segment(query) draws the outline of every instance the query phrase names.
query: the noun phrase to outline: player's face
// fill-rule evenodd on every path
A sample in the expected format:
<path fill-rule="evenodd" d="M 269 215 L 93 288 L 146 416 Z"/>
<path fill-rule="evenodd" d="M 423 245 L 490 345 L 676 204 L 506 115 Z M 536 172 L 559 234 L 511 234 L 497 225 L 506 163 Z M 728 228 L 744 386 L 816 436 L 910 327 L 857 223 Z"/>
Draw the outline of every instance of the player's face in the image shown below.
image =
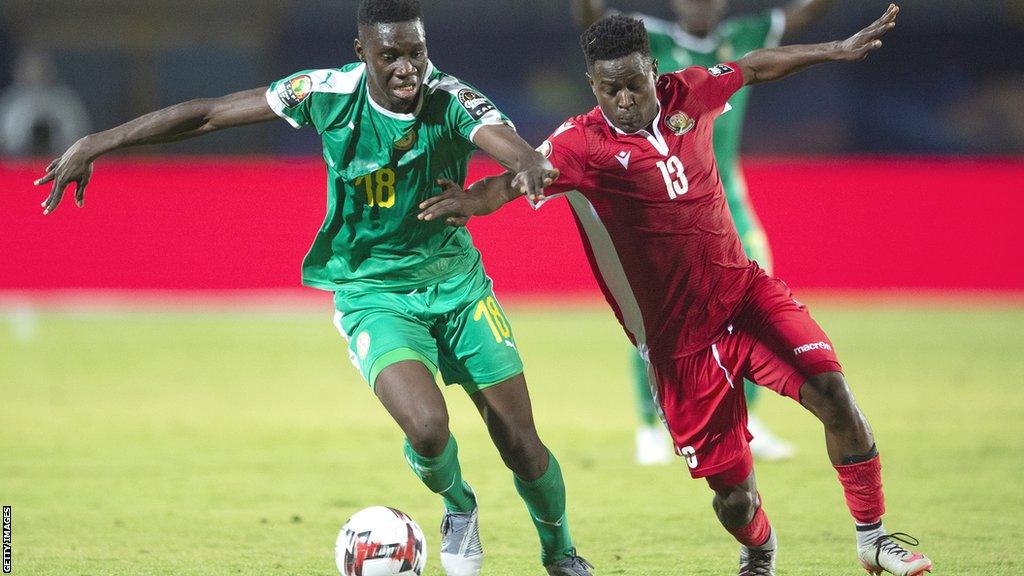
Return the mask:
<path fill-rule="evenodd" d="M 360 26 L 359 37 L 355 42 L 355 50 L 360 59 L 366 63 L 368 89 L 374 101 L 391 111 L 402 113 L 411 112 L 415 107 L 420 88 L 424 80 L 428 60 L 424 30 L 421 20 Z"/>
<path fill-rule="evenodd" d="M 655 84 L 656 72 L 654 63 L 650 57 L 637 52 L 614 60 L 596 60 L 589 70 L 588 76 L 591 87 L 600 107 L 606 116 L 616 127 L 625 132 L 632 133 L 646 128 L 652 123 L 658 112 L 658 107 Z"/>
<path fill-rule="evenodd" d="M 719 24 L 727 8 L 727 0 L 672 0 L 673 7 L 682 26 L 692 34 L 703 37 L 711 33 Z"/>

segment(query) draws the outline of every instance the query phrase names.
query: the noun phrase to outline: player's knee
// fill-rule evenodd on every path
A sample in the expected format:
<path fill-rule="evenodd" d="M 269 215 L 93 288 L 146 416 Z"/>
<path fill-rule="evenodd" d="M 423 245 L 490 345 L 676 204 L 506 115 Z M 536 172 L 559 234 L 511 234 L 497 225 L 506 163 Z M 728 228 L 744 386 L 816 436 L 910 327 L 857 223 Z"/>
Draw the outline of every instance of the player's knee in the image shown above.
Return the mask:
<path fill-rule="evenodd" d="M 713 501 L 713 506 L 720 519 L 728 526 L 739 527 L 745 525 L 753 516 L 759 503 L 758 493 L 755 487 L 735 486 L 728 490 L 716 491 L 716 495 Z"/>
<path fill-rule="evenodd" d="M 408 440 L 414 451 L 421 456 L 430 457 L 437 456 L 443 452 L 448 442 L 449 434 L 447 413 L 436 413 L 438 414 L 428 413 L 417 415 L 407 431 Z"/>
<path fill-rule="evenodd" d="M 539 477 L 547 463 L 547 450 L 540 441 L 536 434 L 516 433 L 507 438 L 498 448 L 504 462 L 509 469 L 522 478 L 528 478 Z"/>
<path fill-rule="evenodd" d="M 803 403 L 823 421 L 831 421 L 852 416 L 855 409 L 852 395 L 843 375 L 838 372 L 827 372 L 810 377 L 806 382 L 801 391 Z"/>

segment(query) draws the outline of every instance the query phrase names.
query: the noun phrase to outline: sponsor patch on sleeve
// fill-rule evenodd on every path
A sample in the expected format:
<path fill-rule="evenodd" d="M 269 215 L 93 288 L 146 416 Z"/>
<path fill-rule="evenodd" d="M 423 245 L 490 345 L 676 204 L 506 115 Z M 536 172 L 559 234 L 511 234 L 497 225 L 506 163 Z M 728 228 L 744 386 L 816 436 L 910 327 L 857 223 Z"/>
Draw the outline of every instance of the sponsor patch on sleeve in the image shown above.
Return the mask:
<path fill-rule="evenodd" d="M 457 97 L 459 102 L 470 114 L 475 120 L 479 120 L 489 112 L 495 109 L 494 105 L 488 100 L 480 94 L 470 89 L 463 89 L 458 92 Z"/>
<path fill-rule="evenodd" d="M 294 107 L 301 103 L 312 91 L 312 80 L 309 75 L 303 74 L 281 83 L 277 89 L 277 95 L 283 104 L 287 107 Z"/>
<path fill-rule="evenodd" d="M 718 64 L 707 69 L 711 75 L 716 77 L 732 73 L 735 71 L 731 66 L 724 64 Z"/>

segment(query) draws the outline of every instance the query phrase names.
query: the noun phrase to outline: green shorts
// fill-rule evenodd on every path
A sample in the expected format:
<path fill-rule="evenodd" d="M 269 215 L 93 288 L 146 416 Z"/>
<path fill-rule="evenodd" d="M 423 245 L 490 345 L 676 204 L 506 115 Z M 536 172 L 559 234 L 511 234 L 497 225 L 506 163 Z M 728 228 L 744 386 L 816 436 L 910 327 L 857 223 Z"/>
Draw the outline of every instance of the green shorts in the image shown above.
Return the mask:
<path fill-rule="evenodd" d="M 469 395 L 523 372 L 523 367 L 509 322 L 494 295 L 491 281 L 478 263 L 471 271 L 411 292 L 399 292 L 356 290 L 335 292 L 335 325 L 348 342 L 349 358 L 372 388 L 380 372 L 389 365 L 406 360 L 420 360 L 435 376 L 439 373 L 446 384 L 461 384 Z"/>

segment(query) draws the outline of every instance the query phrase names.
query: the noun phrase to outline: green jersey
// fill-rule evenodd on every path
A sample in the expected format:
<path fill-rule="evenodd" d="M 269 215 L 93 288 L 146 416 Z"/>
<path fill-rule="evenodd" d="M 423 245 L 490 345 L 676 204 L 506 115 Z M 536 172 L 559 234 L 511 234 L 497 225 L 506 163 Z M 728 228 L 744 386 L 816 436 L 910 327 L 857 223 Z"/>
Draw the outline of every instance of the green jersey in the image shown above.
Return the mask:
<path fill-rule="evenodd" d="M 778 45 L 785 27 L 785 16 L 782 10 L 774 9 L 760 14 L 726 20 L 706 38 L 699 38 L 689 34 L 676 23 L 641 15 L 649 34 L 652 56 L 659 61 L 659 71 L 668 72 L 692 66 L 710 67 L 722 62 L 732 61 L 754 50 Z M 714 132 L 714 149 L 717 163 L 727 194 L 732 195 L 735 187 L 730 185 L 736 171 L 743 121 L 750 92 L 745 88 L 735 93 L 728 102 L 734 110 L 716 120 Z"/>
<path fill-rule="evenodd" d="M 428 65 L 416 110 L 407 114 L 393 113 L 374 102 L 367 91 L 364 63 L 353 63 L 338 69 L 306 70 L 272 83 L 265 96 L 272 109 L 295 127 L 312 126 L 321 135 L 327 170 L 327 214 L 302 265 L 303 284 L 331 291 L 342 289 L 415 290 L 472 270 L 481 258 L 465 228 L 447 227 L 443 221 L 423 222 L 416 218 L 419 202 L 442 191 L 435 181 L 441 177 L 463 185 L 474 146 L 473 135 L 485 124 L 512 124 L 489 100 L 472 87 Z"/>

